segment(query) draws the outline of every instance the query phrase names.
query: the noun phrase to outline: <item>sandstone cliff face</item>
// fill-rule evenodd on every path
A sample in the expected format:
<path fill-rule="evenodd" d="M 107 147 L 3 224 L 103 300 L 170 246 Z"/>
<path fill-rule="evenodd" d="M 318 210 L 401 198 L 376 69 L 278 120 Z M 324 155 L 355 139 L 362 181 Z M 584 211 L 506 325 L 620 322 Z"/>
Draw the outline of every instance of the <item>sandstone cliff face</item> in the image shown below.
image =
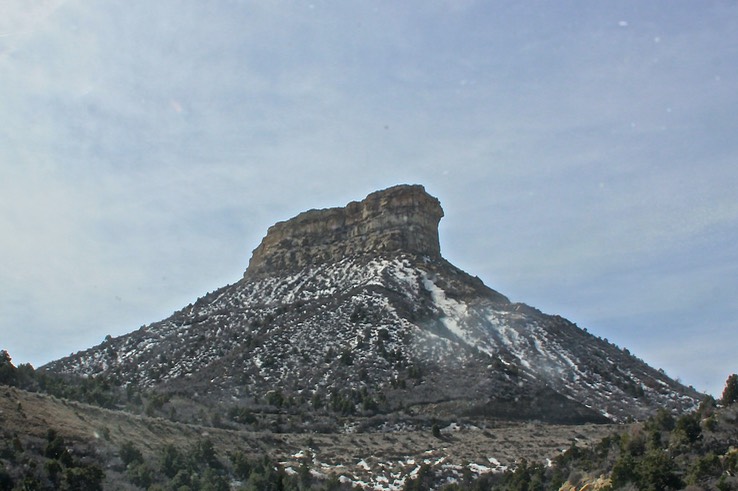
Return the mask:
<path fill-rule="evenodd" d="M 438 234 L 438 224 L 443 215 L 443 211 L 438 200 L 427 193 L 422 185 L 401 185 L 370 194 L 362 201 L 349 203 L 346 207 L 306 211 L 289 220 L 278 223 L 269 228 L 266 236 L 253 253 L 244 277 L 252 277 L 300 270 L 306 266 L 338 261 L 346 257 L 365 254 L 399 253 L 404 252 L 436 258 L 440 258 L 440 248 Z"/>

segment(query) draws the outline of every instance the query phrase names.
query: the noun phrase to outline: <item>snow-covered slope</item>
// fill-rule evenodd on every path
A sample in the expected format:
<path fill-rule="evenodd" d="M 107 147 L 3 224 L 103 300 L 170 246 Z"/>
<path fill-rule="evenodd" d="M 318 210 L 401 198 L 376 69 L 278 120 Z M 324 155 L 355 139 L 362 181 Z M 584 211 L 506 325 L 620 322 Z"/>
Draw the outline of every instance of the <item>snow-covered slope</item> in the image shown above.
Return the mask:
<path fill-rule="evenodd" d="M 89 375 L 106 374 L 137 385 L 186 393 L 193 398 L 205 397 L 256 405 L 266 402 L 340 414 L 370 414 L 408 408 L 443 416 L 455 414 L 510 417 L 560 421 L 622 420 L 629 417 L 639 418 L 661 406 L 691 406 L 698 395 L 616 347 L 589 334 L 563 318 L 545 315 L 523 304 L 515 304 L 444 261 L 402 254 L 391 257 L 358 257 L 310 267 L 293 274 L 244 280 L 209 294 L 168 318 L 49 365 L 48 370 Z"/>
<path fill-rule="evenodd" d="M 620 349 L 585 332 L 562 317 L 545 315 L 526 305 L 514 303 L 441 258 L 437 224 L 443 215 L 440 203 L 420 186 L 396 186 L 340 208 L 308 211 L 271 227 L 252 257 L 243 279 L 209 294 L 166 319 L 46 366 L 45 370 L 89 376 L 106 375 L 122 383 L 167 392 L 192 403 L 215 403 L 301 415 L 302 419 L 343 415 L 412 414 L 446 418 L 484 416 L 566 422 L 618 420 L 643 417 L 658 407 L 688 407 L 700 396 Z"/>

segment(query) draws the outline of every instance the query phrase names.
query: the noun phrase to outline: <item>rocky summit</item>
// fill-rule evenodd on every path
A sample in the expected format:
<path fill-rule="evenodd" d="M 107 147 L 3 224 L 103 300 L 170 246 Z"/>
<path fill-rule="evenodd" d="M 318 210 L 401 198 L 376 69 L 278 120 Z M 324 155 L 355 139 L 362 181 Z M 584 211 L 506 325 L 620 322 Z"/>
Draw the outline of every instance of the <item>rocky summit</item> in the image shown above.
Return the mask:
<path fill-rule="evenodd" d="M 342 208 L 307 211 L 287 221 L 278 223 L 269 228 L 266 236 L 254 252 L 245 275 L 246 278 L 300 271 L 307 266 L 335 262 L 347 257 L 362 255 L 373 255 L 405 253 L 425 256 L 435 259 L 440 258 L 438 227 L 443 211 L 439 201 L 425 192 L 421 185 L 409 186 L 398 186 L 371 194 L 361 202 L 353 202 Z"/>
<path fill-rule="evenodd" d="M 440 252 L 438 225 L 443 213 L 440 203 L 420 186 L 403 185 L 370 194 L 367 198 L 340 208 L 308 211 L 271 227 L 252 257 L 241 280 L 206 295 L 163 320 L 47 365 L 45 371 L 107 377 L 119 383 L 166 395 L 170 417 L 192 422 L 197 412 L 216 406 L 245 428 L 257 424 L 253 414 L 270 415 L 275 425 L 299 431 L 358 424 L 385 429 L 416 420 L 454 421 L 459 419 L 494 418 L 569 423 L 620 421 L 643 418 L 661 407 L 684 409 L 693 407 L 702 396 L 610 342 L 592 335 L 566 319 L 508 299 L 444 260 Z"/>

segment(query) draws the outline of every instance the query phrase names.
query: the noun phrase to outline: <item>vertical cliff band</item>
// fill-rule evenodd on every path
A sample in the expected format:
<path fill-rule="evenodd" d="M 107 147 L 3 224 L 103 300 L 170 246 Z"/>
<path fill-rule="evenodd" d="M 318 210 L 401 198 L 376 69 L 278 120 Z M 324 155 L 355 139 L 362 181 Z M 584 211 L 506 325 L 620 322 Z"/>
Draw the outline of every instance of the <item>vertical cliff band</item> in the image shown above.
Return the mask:
<path fill-rule="evenodd" d="M 309 265 L 338 261 L 345 257 L 364 254 L 409 253 L 436 258 L 440 257 L 438 225 L 443 213 L 439 200 L 428 194 L 422 185 L 401 185 L 372 193 L 360 202 L 352 202 L 342 208 L 334 208 L 304 212 L 289 220 L 277 223 L 270 228 L 259 246 L 254 250 L 245 276 L 251 277 L 266 274 L 295 271 Z"/>

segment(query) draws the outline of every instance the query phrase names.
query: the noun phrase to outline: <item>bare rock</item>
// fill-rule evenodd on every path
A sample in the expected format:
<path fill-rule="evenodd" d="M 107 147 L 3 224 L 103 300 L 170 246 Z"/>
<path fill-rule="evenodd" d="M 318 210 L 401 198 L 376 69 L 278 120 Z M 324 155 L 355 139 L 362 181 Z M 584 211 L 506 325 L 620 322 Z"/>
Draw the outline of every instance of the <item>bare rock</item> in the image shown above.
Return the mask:
<path fill-rule="evenodd" d="M 437 198 L 428 194 L 422 185 L 400 185 L 370 194 L 361 202 L 352 202 L 342 208 L 334 208 L 304 212 L 289 220 L 278 223 L 269 228 L 266 236 L 254 251 L 244 276 L 251 277 L 299 270 L 309 265 L 336 262 L 346 257 L 369 254 L 408 253 L 440 259 L 440 247 L 438 233 L 438 224 L 444 213 Z"/>

